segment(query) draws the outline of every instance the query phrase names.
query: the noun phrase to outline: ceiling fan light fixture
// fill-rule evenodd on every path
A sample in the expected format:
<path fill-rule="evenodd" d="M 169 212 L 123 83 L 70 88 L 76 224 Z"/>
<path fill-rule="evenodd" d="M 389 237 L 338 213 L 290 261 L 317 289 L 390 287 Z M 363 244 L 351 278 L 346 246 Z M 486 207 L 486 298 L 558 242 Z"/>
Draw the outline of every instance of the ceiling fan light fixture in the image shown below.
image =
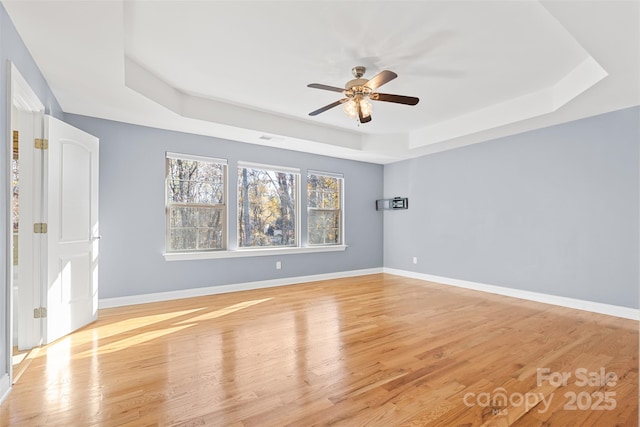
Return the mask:
<path fill-rule="evenodd" d="M 362 111 L 363 117 L 367 117 L 371 116 L 373 106 L 372 105 L 366 98 L 364 98 L 360 100 L 360 107 Z"/>
<path fill-rule="evenodd" d="M 367 99 L 362 97 L 363 98 L 353 98 L 343 104 L 343 107 L 346 115 L 350 118 L 359 119 L 358 108 L 358 103 L 363 117 L 367 117 L 371 116 L 372 110 L 372 105 Z"/>
<path fill-rule="evenodd" d="M 357 107 L 356 102 L 352 99 L 343 104 L 343 107 L 346 115 L 350 118 L 356 118 L 357 116 Z"/>

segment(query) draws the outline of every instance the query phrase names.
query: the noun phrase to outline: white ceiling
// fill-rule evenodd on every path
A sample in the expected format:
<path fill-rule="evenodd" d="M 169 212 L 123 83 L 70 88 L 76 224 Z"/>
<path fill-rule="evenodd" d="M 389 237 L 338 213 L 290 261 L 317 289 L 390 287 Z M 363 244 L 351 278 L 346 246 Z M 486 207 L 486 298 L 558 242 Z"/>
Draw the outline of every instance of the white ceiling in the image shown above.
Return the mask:
<path fill-rule="evenodd" d="M 387 163 L 640 104 L 640 1 L 617 1 L 340 1 L 36 1 L 22 0 L 2 2 L 65 112 L 366 161 Z M 414 107 L 375 101 L 372 122 L 358 125 L 338 107 L 312 118 L 307 113 L 341 98 L 339 93 L 307 88 L 309 82 L 342 87 L 351 77 L 352 66 L 366 65 L 368 78 L 387 68 L 400 76 L 379 89 L 383 92 L 420 97 L 420 103 Z"/>

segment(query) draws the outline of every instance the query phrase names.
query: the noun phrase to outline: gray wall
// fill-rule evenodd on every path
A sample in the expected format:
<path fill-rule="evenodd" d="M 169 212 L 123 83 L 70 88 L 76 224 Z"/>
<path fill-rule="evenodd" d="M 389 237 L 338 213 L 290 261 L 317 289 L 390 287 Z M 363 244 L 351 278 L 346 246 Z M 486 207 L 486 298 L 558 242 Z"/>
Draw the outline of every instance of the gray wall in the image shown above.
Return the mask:
<path fill-rule="evenodd" d="M 67 122 L 100 138 L 100 225 L 102 238 L 100 244 L 100 298 L 107 298 L 227 284 L 381 267 L 382 263 L 382 215 L 374 209 L 374 201 L 382 196 L 384 166 L 229 141 L 208 137 L 156 129 L 76 115 L 65 114 Z M 165 151 L 225 158 L 229 160 L 229 234 L 232 239 L 235 234 L 237 169 L 236 162 L 240 160 L 283 166 L 299 167 L 303 175 L 310 169 L 345 173 L 346 242 L 349 248 L 343 252 L 184 261 L 165 261 L 162 255 L 165 247 L 165 214 L 164 199 Z M 282 260 L 282 270 L 275 270 L 275 260 Z M 303 208 L 302 232 L 305 233 L 306 214 Z M 306 206 L 306 193 L 302 191 L 302 206 Z"/>
<path fill-rule="evenodd" d="M 4 8 L 0 3 L 0 101 L 0 132 L 3 142 L 7 140 L 10 131 L 8 121 L 8 107 L 12 101 L 8 100 L 9 61 L 13 62 L 45 106 L 47 112 L 59 118 L 63 115 L 60 107 L 10 19 Z M 7 300 L 8 292 L 8 272 L 6 246 L 7 226 L 9 219 L 7 215 L 7 203 L 6 194 L 9 187 L 7 166 L 9 161 L 7 154 L 8 149 L 5 142 L 0 150 L 0 174 L 4 197 L 0 197 L 0 233 L 3 242 L 0 246 L 0 295 L 0 305 L 2 309 L 0 317 L 0 376 L 6 373 L 8 349 L 7 342 L 6 314 L 9 307 Z"/>
<path fill-rule="evenodd" d="M 409 196 L 408 211 L 392 211 L 384 213 L 384 263 L 385 267 L 634 308 L 639 307 L 639 166 L 640 106 L 385 166 L 384 197 Z M 414 256 L 418 257 L 418 265 L 411 264 Z"/>

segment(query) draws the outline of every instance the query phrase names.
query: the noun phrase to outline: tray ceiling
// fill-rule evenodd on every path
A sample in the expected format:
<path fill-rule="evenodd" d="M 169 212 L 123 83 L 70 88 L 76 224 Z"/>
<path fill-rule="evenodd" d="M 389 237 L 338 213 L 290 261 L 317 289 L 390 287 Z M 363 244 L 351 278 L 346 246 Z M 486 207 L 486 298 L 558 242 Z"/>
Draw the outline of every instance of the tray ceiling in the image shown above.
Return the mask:
<path fill-rule="evenodd" d="M 639 5 L 636 1 L 608 2 L 468 1 L 359 2 L 135 1 L 38 1 L 6 1 L 2 2 L 65 112 L 348 158 L 384 163 L 439 151 L 639 104 Z M 307 88 L 309 82 L 343 87 L 355 65 L 366 65 L 368 78 L 387 68 L 400 76 L 383 87 L 385 92 L 420 97 L 420 103 L 415 107 L 375 102 L 372 122 L 359 125 L 338 107 L 313 118 L 307 113 L 340 98 L 340 94 Z"/>

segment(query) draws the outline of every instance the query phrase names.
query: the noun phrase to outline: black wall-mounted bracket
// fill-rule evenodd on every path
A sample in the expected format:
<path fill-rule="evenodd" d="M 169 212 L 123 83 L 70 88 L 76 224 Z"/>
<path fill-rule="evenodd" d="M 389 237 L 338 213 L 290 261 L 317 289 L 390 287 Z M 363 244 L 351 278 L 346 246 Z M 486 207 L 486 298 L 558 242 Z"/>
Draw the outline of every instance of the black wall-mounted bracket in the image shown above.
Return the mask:
<path fill-rule="evenodd" d="M 376 210 L 391 210 L 404 209 L 408 209 L 408 198 L 395 197 L 391 199 L 382 199 L 376 200 Z"/>

